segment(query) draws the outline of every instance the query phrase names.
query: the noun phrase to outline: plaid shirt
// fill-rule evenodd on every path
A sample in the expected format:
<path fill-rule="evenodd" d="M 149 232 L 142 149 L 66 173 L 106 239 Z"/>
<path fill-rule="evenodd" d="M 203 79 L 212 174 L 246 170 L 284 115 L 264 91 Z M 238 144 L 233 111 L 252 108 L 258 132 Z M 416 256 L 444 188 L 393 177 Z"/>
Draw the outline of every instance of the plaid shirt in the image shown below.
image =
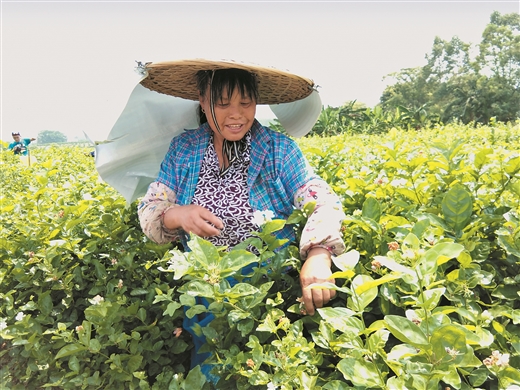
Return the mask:
<path fill-rule="evenodd" d="M 250 195 L 249 201 L 253 210 L 270 210 L 274 212 L 275 218 L 287 219 L 294 209 L 294 201 L 297 190 L 313 179 L 319 179 L 310 166 L 295 142 L 286 136 L 261 126 L 256 119 L 251 129 L 251 159 L 247 182 Z M 210 139 L 210 126 L 206 123 L 195 130 L 189 130 L 172 140 L 170 147 L 163 161 L 157 181 L 165 185 L 174 191 L 177 196 L 176 204 L 187 205 L 191 203 L 196 187 L 205 151 Z M 293 228 L 289 225 L 283 228 L 278 237 L 294 240 Z"/>

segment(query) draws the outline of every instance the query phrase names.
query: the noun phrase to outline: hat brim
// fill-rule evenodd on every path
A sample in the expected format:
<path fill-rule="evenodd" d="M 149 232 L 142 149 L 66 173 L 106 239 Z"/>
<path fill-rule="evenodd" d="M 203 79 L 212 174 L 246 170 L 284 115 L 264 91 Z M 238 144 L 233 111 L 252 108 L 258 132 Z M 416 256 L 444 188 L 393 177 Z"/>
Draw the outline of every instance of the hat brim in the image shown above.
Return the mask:
<path fill-rule="evenodd" d="M 258 83 L 258 89 L 259 95 L 257 104 L 277 104 L 294 102 L 305 98 L 311 94 L 315 86 L 312 80 L 281 70 L 236 62 L 230 61 L 215 61 L 200 59 L 193 60 L 182 60 L 166 62 L 149 63 L 144 66 L 143 71 L 147 76 L 141 81 L 142 85 L 148 89 L 164 94 L 191 100 L 198 101 L 199 97 L 196 80 L 197 71 L 225 69 L 239 69 L 246 70 L 256 75 Z"/>
<path fill-rule="evenodd" d="M 156 93 L 137 83 L 124 109 L 110 132 L 106 141 L 95 146 L 95 164 L 100 177 L 124 196 L 129 204 L 145 194 L 149 184 L 156 180 L 162 163 L 172 139 L 187 130 L 199 127 L 198 108 L 199 102 Z M 280 123 L 291 136 L 302 137 L 311 130 L 321 112 L 321 101 L 317 91 L 313 91 L 308 97 L 298 101 L 269 106 Z"/>

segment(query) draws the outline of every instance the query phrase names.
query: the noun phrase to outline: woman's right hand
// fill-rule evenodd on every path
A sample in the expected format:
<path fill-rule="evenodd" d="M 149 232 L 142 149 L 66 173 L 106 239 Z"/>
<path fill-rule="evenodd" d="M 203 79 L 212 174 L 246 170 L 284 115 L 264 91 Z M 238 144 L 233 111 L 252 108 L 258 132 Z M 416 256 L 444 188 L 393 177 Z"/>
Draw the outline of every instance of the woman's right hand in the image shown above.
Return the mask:
<path fill-rule="evenodd" d="M 180 228 L 187 233 L 193 233 L 201 237 L 205 237 L 218 236 L 224 227 L 223 223 L 220 218 L 219 218 L 202 206 L 193 204 L 191 205 L 176 206 L 167 210 L 163 217 L 163 224 L 166 229 L 176 229 Z"/>

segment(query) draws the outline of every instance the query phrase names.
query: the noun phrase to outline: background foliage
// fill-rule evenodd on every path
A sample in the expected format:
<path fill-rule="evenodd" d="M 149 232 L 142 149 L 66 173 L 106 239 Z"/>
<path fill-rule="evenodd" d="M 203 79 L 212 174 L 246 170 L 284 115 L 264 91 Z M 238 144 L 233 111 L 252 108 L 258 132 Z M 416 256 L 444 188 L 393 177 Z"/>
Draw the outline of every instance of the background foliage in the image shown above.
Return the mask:
<path fill-rule="evenodd" d="M 10 153 L 1 153 L 0 176 L 2 183 L 0 223 L 0 380 L 5 388 L 164 389 L 226 388 L 231 389 L 407 389 L 468 388 L 504 389 L 520 382 L 520 272 L 520 132 L 518 126 L 496 123 L 493 127 L 450 125 L 417 132 L 394 128 L 386 134 L 304 138 L 298 142 L 311 163 L 341 197 L 347 216 L 342 229 L 349 252 L 335 261 L 336 299 L 312 317 L 301 314 L 298 272 L 300 261 L 293 245 L 275 255 L 273 251 L 282 244 L 269 234 L 289 222 L 297 227 L 305 221 L 307 211 L 294 214 L 289 221 L 269 221 L 257 237 L 228 253 L 194 236 L 192 253 L 186 254 L 169 245 L 159 246 L 148 241 L 138 227 L 135 204 L 128 206 L 118 194 L 99 180 L 92 160 L 83 148 L 53 147 L 32 149 L 40 163 L 26 168 Z M 199 368 L 189 371 L 189 355 L 194 344 L 182 326 L 182 317 L 211 312 L 216 319 L 199 330 L 208 340 L 203 348 L 214 352 L 214 373 L 222 379 L 215 385 L 207 382 Z M 247 264 L 259 265 L 244 277 L 237 271 Z M 245 251 L 248 244 L 257 248 L 257 255 Z M 199 304 L 202 297 L 209 301 L 209 308 Z"/>
<path fill-rule="evenodd" d="M 67 142 L 67 136 L 61 132 L 59 131 L 46 130 L 38 132 L 37 141 L 39 144 L 43 144 L 60 143 Z"/>
<path fill-rule="evenodd" d="M 520 14 L 516 13 L 502 15 L 495 11 L 490 18 L 490 22 L 484 30 L 480 44 L 476 47 L 462 41 L 457 37 L 453 37 L 449 42 L 436 37 L 430 53 L 426 56 L 427 64 L 419 68 L 405 69 L 393 75 L 397 83 L 386 88 L 381 98 L 381 104 L 385 110 L 402 106 L 415 108 L 426 107 L 430 116 L 436 117 L 443 123 L 458 121 L 465 123 L 475 122 L 487 124 L 492 117 L 500 121 L 513 121 L 520 116 Z"/>
<path fill-rule="evenodd" d="M 516 13 L 502 15 L 495 11 L 490 17 L 490 21 L 483 32 L 481 43 L 475 46 L 464 42 L 455 36 L 449 42 L 436 36 L 430 53 L 426 54 L 426 65 L 415 68 L 407 68 L 386 76 L 394 82 L 383 91 L 379 105 L 369 108 L 357 101 L 346 102 L 342 107 L 324 107 L 312 132 L 313 135 L 333 136 L 339 134 L 375 134 L 384 133 L 395 127 L 410 129 L 430 128 L 436 125 L 452 123 L 473 124 L 492 124 L 497 121 L 504 122 L 513 122 L 520 117 L 520 14 Z M 273 120 L 269 127 L 282 131 L 279 121 Z"/>

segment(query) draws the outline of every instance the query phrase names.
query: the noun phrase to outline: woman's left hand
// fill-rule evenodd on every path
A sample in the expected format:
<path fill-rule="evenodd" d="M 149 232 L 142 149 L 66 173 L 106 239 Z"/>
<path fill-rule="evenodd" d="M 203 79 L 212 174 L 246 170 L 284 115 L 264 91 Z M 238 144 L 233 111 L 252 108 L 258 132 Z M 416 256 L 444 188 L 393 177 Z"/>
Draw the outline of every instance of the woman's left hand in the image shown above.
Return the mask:
<path fill-rule="evenodd" d="M 310 249 L 308 256 L 301 269 L 300 276 L 300 280 L 302 291 L 302 296 L 307 314 L 313 315 L 316 308 L 320 308 L 327 304 L 336 294 L 335 290 L 323 289 L 311 289 L 307 287 L 314 283 L 319 283 L 326 282 L 335 283 L 335 280 L 330 278 L 332 274 L 331 269 L 331 256 L 329 251 L 324 248 L 316 248 Z"/>

